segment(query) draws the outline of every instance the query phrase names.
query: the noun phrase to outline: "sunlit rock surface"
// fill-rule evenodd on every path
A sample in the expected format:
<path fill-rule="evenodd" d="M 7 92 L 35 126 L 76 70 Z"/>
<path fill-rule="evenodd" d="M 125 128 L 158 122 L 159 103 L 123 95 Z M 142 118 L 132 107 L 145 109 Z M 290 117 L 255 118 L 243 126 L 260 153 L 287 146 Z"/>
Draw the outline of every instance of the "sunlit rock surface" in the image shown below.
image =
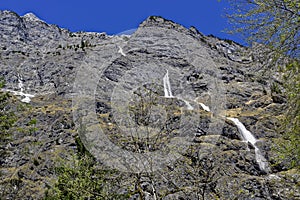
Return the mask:
<path fill-rule="evenodd" d="M 23 17 L 9 11 L 0 11 L 0 74 L 6 81 L 5 89 L 17 97 L 16 101 L 22 105 L 21 100 L 25 102 L 26 108 L 16 111 L 19 118 L 10 142 L 0 147 L 7 150 L 7 155 L 0 158 L 1 169 L 0 196 L 6 199 L 41 199 L 56 178 L 54 168 L 60 159 L 68 160 L 73 156 L 77 147 L 74 139 L 78 134 L 73 120 L 72 99 L 78 93 L 73 89 L 77 71 L 88 64 L 99 75 L 95 90 L 95 109 L 102 127 L 112 141 L 128 151 L 137 151 L 131 140 L 118 132 L 118 117 L 112 119 L 113 111 L 112 95 L 119 91 L 124 92 L 132 90 L 134 94 L 147 95 L 139 89 L 150 88 L 155 96 L 155 103 L 173 108 L 168 112 L 161 112 L 158 106 L 153 109 L 157 115 L 148 116 L 150 121 L 156 128 L 165 125 L 160 122 L 161 115 L 170 121 L 168 128 L 175 130 L 180 128 L 178 120 L 181 116 L 180 111 L 192 115 L 196 113 L 199 118 L 191 134 L 190 147 L 179 159 L 148 179 L 147 174 L 142 174 L 143 186 L 141 190 L 148 199 L 185 199 L 299 199 L 299 175 L 294 171 L 287 171 L 284 164 L 274 166 L 276 155 L 271 151 L 272 139 L 278 137 L 275 129 L 279 118 L 285 108 L 285 98 L 271 90 L 271 84 L 275 81 L 280 82 L 263 69 L 260 53 L 231 41 L 204 35 L 193 27 L 188 29 L 171 21 L 158 17 L 150 17 L 140 24 L 139 28 L 130 36 L 124 35 L 109 36 L 104 33 L 71 32 L 40 20 L 33 14 L 27 14 Z M 236 125 L 225 117 L 237 118 L 257 139 L 256 146 L 243 140 Z M 139 193 L 135 192 L 129 183 L 134 179 L 129 174 L 125 174 L 124 183 L 115 191 L 123 191 L 131 188 L 131 199 L 139 198 Z M 262 170 L 256 158 L 256 147 L 268 163 L 269 170 Z M 163 78 L 167 71 L 172 92 L 163 91 Z M 160 75 L 152 79 L 156 81 L 135 87 L 139 81 L 149 78 L 153 74 Z M 202 67 L 196 66 L 196 61 L 193 56 L 200 49 L 207 53 L 195 56 L 201 60 Z M 128 76 L 128 81 L 121 86 L 125 91 L 114 89 Z M 164 98 L 166 93 L 179 98 Z M 140 118 L 136 121 L 143 125 L 148 124 Z M 148 148 L 140 144 L 143 151 Z M 103 60 L 110 61 L 103 65 Z M 34 118 L 37 123 L 30 123 Z M 164 137 L 166 143 L 170 138 Z M 129 101 L 130 106 L 136 106 Z"/>

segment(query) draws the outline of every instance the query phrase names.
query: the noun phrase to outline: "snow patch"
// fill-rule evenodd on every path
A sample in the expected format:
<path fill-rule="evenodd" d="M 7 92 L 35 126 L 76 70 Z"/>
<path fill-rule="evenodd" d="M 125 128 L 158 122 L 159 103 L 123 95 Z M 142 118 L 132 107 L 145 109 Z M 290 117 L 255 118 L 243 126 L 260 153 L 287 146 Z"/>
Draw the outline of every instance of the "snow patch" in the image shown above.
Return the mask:
<path fill-rule="evenodd" d="M 27 96 L 24 97 L 26 98 L 21 99 L 21 102 L 28 103 L 30 103 L 31 99 Z"/>
<path fill-rule="evenodd" d="M 34 98 L 32 97 L 36 96 L 31 94 L 25 93 L 22 91 L 18 92 L 20 91 L 15 91 L 7 89 L 1 89 L 4 91 L 9 92 L 16 96 L 20 96 L 24 98 L 21 99 L 21 102 L 30 103 L 31 99 L 29 98 Z"/>
<path fill-rule="evenodd" d="M 46 23 L 44 21 L 39 18 L 34 14 L 30 12 L 31 13 L 28 13 L 26 14 L 22 17 L 29 20 L 30 21 L 37 21 Z"/>

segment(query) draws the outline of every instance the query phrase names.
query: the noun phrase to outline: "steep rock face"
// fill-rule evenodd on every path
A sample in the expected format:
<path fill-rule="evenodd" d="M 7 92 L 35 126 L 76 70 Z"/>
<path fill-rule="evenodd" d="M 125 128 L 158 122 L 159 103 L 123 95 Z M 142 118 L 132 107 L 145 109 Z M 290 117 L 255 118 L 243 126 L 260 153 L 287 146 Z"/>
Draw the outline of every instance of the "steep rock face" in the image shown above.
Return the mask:
<path fill-rule="evenodd" d="M 14 13 L 7 11 L 1 11 L 1 23 L 0 23 L 2 50 L 1 57 L 3 62 L 1 62 L 1 75 L 4 76 L 7 82 L 7 87 L 13 89 L 18 89 L 14 83 L 18 83 L 18 77 L 24 82 L 24 86 L 27 91 L 33 93 L 47 93 L 60 92 L 60 90 L 66 90 L 71 91 L 67 84 L 73 82 L 66 75 L 74 76 L 74 72 L 73 68 L 80 65 L 84 55 L 84 48 L 93 46 L 95 41 L 110 40 L 110 38 L 104 34 L 92 33 L 72 33 L 64 29 L 61 29 L 54 25 L 49 25 L 33 16 L 33 14 L 28 14 L 22 17 L 18 16 Z"/>
<path fill-rule="evenodd" d="M 29 105 L 18 111 L 20 118 L 16 125 L 13 135 L 13 139 L 3 147 L 7 149 L 8 155 L 1 159 L 1 179 L 0 192 L 8 199 L 22 198 L 29 199 L 39 199 L 43 197 L 46 188 L 51 186 L 56 177 L 54 169 L 59 159 L 70 158 L 76 150 L 77 122 L 72 115 L 76 107 L 73 98 L 81 93 L 86 94 L 95 93 L 94 108 L 102 129 L 109 139 L 126 150 L 134 152 L 153 151 L 164 148 L 165 143 L 171 141 L 170 137 L 162 135 L 159 142 L 152 140 L 147 141 L 152 147 L 145 145 L 143 138 L 138 142 L 122 132 L 132 125 L 132 121 L 126 122 L 123 117 L 134 118 L 136 124 L 146 126 L 152 123 L 151 130 L 157 128 L 174 136 L 180 128 L 185 127 L 190 138 L 189 149 L 181 153 L 181 157 L 173 163 L 162 165 L 159 172 L 150 177 L 146 174 L 142 174 L 139 180 L 144 198 L 185 199 L 299 199 L 299 176 L 293 171 L 284 171 L 284 165 L 274 168 L 275 156 L 271 151 L 272 139 L 278 137 L 275 130 L 278 118 L 285 107 L 284 99 L 280 101 L 270 87 L 272 82 L 278 80 L 264 72 L 257 52 L 230 41 L 203 35 L 194 28 L 187 29 L 171 21 L 158 17 L 150 17 L 141 24 L 136 32 L 130 36 L 109 36 L 103 33 L 73 33 L 53 25 L 49 25 L 30 14 L 21 17 L 10 11 L 0 11 L 0 70 L 0 74 L 6 81 L 5 89 L 34 94 Z M 268 173 L 261 170 L 256 160 L 254 146 L 243 141 L 237 127 L 230 121 L 223 117 L 237 117 L 258 140 L 257 144 L 270 166 Z M 170 99 L 164 98 L 163 77 L 168 69 L 172 93 L 177 98 Z M 157 116 L 148 114 L 139 103 L 145 100 L 149 101 Z M 127 104 L 131 109 L 128 113 L 115 109 Z M 200 108 L 199 101 L 209 107 L 213 112 L 207 112 Z M 158 120 L 162 116 L 169 122 L 167 127 Z M 142 194 L 131 191 L 131 200 Z M 125 175 L 128 183 L 136 181 L 129 175 Z M 187 110 L 186 100 L 195 110 Z M 163 111 L 158 106 L 168 106 L 169 110 Z M 195 116 L 198 118 L 184 118 L 183 113 L 187 116 Z M 87 82 L 93 84 L 93 87 L 86 87 Z M 96 82 L 88 82 L 91 78 L 96 78 Z M 132 185 L 122 184 L 125 189 Z M 94 155 L 102 162 L 102 158 Z M 37 123 L 32 123 L 33 118 Z"/>

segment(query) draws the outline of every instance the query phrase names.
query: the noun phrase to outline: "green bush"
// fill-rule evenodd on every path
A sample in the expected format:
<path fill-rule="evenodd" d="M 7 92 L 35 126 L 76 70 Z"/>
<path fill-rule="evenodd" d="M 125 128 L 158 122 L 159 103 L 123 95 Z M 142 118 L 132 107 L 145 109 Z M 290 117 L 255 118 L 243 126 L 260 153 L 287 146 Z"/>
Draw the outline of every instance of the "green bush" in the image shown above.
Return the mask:
<path fill-rule="evenodd" d="M 120 199 L 127 199 L 129 194 L 118 194 L 114 192 L 114 187 L 118 182 L 117 172 L 99 166 L 93 157 L 86 150 L 83 145 L 78 136 L 76 142 L 78 151 L 71 161 L 62 160 L 60 166 L 56 167 L 55 172 L 57 175 L 57 180 L 53 187 L 47 190 L 45 196 L 45 200 L 64 199 Z"/>
<path fill-rule="evenodd" d="M 16 117 L 13 111 L 12 111 L 9 102 L 10 104 L 11 96 L 6 92 L 2 92 L 1 89 L 4 85 L 4 81 L 0 81 L 0 155 L 2 159 L 5 155 L 5 148 L 4 148 L 6 144 L 10 139 L 11 133 L 11 128 L 14 124 L 16 121 Z"/>
<path fill-rule="evenodd" d="M 293 62 L 286 66 L 284 81 L 285 79 L 285 85 L 284 83 L 285 90 L 285 94 L 288 98 L 288 102 L 287 109 L 283 117 L 280 129 L 282 136 L 275 141 L 275 147 L 279 155 L 279 163 L 283 161 L 289 165 L 289 169 L 294 167 L 300 169 L 300 78 L 299 74 L 300 70 L 300 62 Z"/>

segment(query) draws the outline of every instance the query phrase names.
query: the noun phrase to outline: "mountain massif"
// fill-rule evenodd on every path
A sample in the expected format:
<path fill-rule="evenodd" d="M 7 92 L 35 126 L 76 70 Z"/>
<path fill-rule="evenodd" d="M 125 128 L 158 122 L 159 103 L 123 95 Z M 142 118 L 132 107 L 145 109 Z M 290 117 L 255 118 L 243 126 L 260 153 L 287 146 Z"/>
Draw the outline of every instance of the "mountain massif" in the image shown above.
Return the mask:
<path fill-rule="evenodd" d="M 264 49 L 245 47 L 230 40 L 223 40 L 212 35 L 206 36 L 193 27 L 187 28 L 161 17 L 150 17 L 140 24 L 137 30 L 131 35 L 108 35 L 104 33 L 72 32 L 54 25 L 50 25 L 30 13 L 22 16 L 10 11 L 0 11 L 0 76 L 6 81 L 1 93 L 10 93 L 10 101 L 3 111 L 11 110 L 17 118 L 14 125 L 9 128 L 10 136 L 0 143 L 1 147 L 0 170 L 0 199 L 45 199 L 48 192 L 71 191 L 70 184 L 81 176 L 83 180 L 75 190 L 89 193 L 89 197 L 76 196 L 83 199 L 116 199 L 120 198 L 131 199 L 281 199 L 300 199 L 299 174 L 294 170 L 289 170 L 284 162 L 278 162 L 273 140 L 281 136 L 277 129 L 279 121 L 286 108 L 286 98 L 280 93 L 281 85 L 280 74 L 267 65 L 272 62 L 261 53 Z M 97 189 L 87 189 L 83 184 L 93 179 L 100 181 L 98 176 L 79 171 L 88 169 L 76 168 L 82 152 L 90 155 L 96 161 L 95 168 L 103 173 L 101 187 L 105 188 L 106 196 L 97 195 Z M 63 165 L 77 170 L 76 175 L 68 176 L 67 183 L 57 181 L 63 179 L 63 174 L 59 173 Z"/>

